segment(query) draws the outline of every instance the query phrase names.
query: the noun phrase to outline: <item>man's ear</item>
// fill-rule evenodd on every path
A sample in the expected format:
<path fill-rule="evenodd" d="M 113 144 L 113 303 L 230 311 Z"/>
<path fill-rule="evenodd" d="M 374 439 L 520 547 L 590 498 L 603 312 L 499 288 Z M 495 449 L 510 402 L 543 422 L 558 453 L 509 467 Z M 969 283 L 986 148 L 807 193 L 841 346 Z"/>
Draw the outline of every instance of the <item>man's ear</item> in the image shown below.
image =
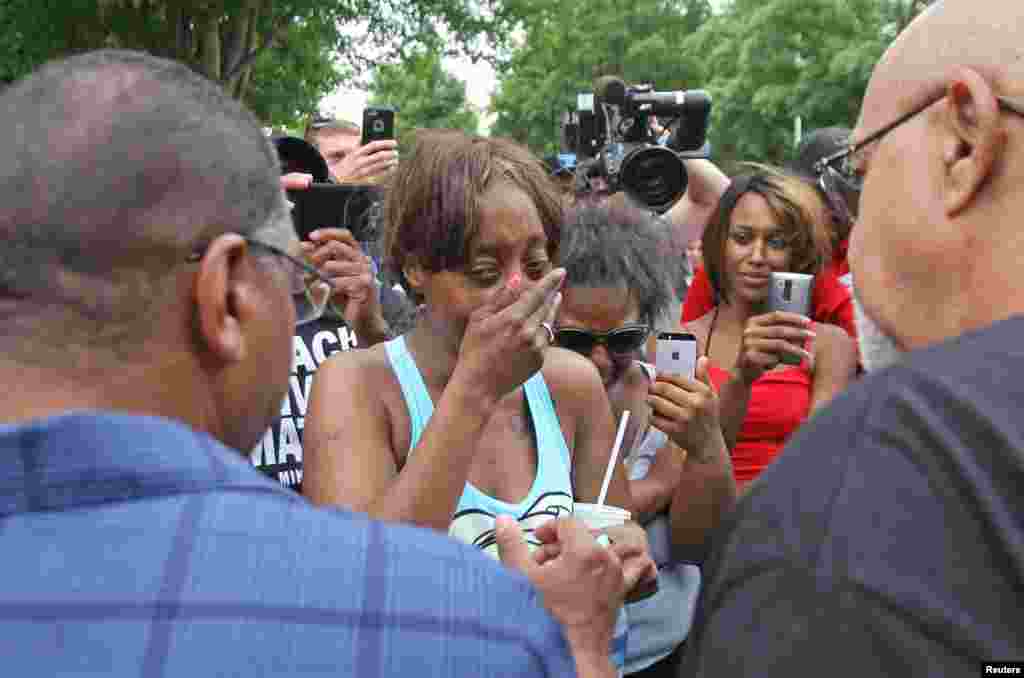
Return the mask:
<path fill-rule="evenodd" d="M 234 234 L 228 234 L 217 238 L 209 245 L 200 263 L 194 289 L 197 325 L 197 340 L 202 343 L 203 347 L 225 363 L 237 362 L 245 357 L 246 349 L 242 318 L 246 309 L 241 308 L 251 302 L 250 296 L 252 292 L 249 283 L 245 282 L 243 270 L 247 245 L 241 237 Z"/>
<path fill-rule="evenodd" d="M 954 74 L 947 89 L 943 153 L 945 169 L 944 202 L 947 216 L 953 217 L 966 208 L 982 189 L 994 170 L 997 160 L 1006 141 L 1006 134 L 1000 123 L 999 104 L 990 86 L 977 72 L 967 68 L 959 68 Z"/>

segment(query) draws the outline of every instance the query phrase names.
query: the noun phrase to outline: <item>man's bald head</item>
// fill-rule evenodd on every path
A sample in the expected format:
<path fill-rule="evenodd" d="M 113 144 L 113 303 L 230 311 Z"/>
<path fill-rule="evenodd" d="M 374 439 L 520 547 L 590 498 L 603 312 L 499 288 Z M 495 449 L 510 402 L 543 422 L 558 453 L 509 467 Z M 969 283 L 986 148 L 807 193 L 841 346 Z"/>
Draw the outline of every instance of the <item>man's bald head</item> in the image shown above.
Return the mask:
<path fill-rule="evenodd" d="M 153 324 L 151 318 L 169 274 L 195 244 L 226 232 L 249 233 L 264 226 L 282 206 L 277 159 L 254 117 L 214 85 L 180 64 L 131 51 L 98 51 L 48 65 L 0 93 L 0 146 L 6 154 L 0 169 L 0 320 L 10 330 L 45 334 L 39 315 L 70 324 L 61 335 L 77 332 L 79 343 L 108 342 L 115 335 L 126 337 Z"/>
<path fill-rule="evenodd" d="M 893 110 L 908 111 L 920 104 L 941 94 L 952 69 L 958 67 L 972 67 L 999 91 L 1019 93 L 1024 83 L 1024 41 L 1020 33 L 1024 4 L 1017 0 L 941 0 L 916 18 L 888 49 L 876 67 L 866 92 L 865 103 L 871 108 L 862 110 L 858 131 L 860 137 L 890 120 Z"/>
<path fill-rule="evenodd" d="M 858 221 L 851 238 L 849 260 L 864 317 L 874 322 L 902 350 L 923 347 L 1024 311 L 1024 286 L 1015 273 L 1024 254 L 1024 234 L 1016 217 L 1024 208 L 1024 197 L 1018 189 L 1024 178 L 1024 118 L 1018 110 L 1024 90 L 1024 44 L 1018 30 L 1024 19 L 1024 4 L 1017 0 L 944 0 L 918 17 L 896 40 L 878 64 L 869 83 L 853 140 L 863 141 L 853 162 L 864 175 Z"/>

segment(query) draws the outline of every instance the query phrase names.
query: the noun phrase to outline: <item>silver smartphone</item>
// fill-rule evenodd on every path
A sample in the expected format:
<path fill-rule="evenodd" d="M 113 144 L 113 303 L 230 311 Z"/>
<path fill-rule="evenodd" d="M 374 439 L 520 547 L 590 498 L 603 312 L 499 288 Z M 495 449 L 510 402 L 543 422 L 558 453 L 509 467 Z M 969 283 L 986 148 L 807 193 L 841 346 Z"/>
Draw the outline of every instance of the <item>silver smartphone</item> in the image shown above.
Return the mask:
<path fill-rule="evenodd" d="M 784 272 L 772 272 L 769 292 L 768 311 L 782 311 L 809 316 L 811 311 L 812 294 L 814 275 Z"/>
<path fill-rule="evenodd" d="M 660 332 L 657 337 L 656 348 L 656 369 L 659 374 L 675 374 L 694 378 L 697 359 L 697 340 L 693 334 L 678 332 Z"/>
<path fill-rule="evenodd" d="M 769 291 L 768 311 L 781 311 L 810 316 L 812 304 L 813 275 L 787 272 L 772 272 Z M 788 365 L 798 365 L 801 361 L 798 357 L 787 355 L 782 356 L 781 362 Z"/>

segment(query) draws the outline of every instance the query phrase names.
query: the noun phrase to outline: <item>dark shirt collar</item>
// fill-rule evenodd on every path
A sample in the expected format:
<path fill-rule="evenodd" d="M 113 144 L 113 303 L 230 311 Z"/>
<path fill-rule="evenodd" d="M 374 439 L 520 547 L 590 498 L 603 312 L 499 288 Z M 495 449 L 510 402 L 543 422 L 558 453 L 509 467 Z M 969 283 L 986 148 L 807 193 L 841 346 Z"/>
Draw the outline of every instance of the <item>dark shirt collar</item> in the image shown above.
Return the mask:
<path fill-rule="evenodd" d="M 286 499 L 301 499 L 258 472 L 238 453 L 205 434 L 168 419 L 101 412 L 76 412 L 15 425 L 0 425 L 0 516 L 31 511 L 49 511 L 163 495 L 203 492 L 225 487 L 279 493 Z"/>

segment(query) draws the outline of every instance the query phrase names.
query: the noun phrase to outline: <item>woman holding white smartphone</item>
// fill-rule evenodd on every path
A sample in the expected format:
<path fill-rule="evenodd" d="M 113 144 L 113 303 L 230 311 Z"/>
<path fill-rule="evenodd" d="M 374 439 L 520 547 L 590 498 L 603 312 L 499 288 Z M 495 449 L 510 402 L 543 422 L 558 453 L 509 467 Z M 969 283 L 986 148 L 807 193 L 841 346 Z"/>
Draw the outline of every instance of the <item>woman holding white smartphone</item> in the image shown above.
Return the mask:
<path fill-rule="evenodd" d="M 701 318 L 683 325 L 683 330 L 696 336 L 700 354 L 709 358 L 710 375 L 721 400 L 721 426 L 731 454 L 737 484 L 742 490 L 770 464 L 793 432 L 813 412 L 846 387 L 856 370 L 856 352 L 852 340 L 837 326 L 812 322 L 805 314 L 769 309 L 774 273 L 815 274 L 829 257 L 829 236 L 826 207 L 813 187 L 800 179 L 766 168 L 759 167 L 734 179 L 721 198 L 701 241 L 704 261 L 718 304 Z M 799 279 L 789 276 L 790 298 Z"/>
<path fill-rule="evenodd" d="M 636 515 L 644 526 L 658 570 L 659 590 L 652 597 L 626 606 L 630 624 L 625 671 L 635 677 L 674 676 L 680 648 L 688 633 L 700 583 L 699 563 L 707 533 L 732 504 L 735 493 L 728 456 L 718 422 L 717 397 L 707 382 L 706 365 L 699 366 L 705 380 L 695 379 L 687 359 L 695 356 L 694 342 L 660 343 L 667 356 L 658 369 L 642 360 L 653 323 L 672 302 L 670 269 L 679 263 L 666 254 L 667 227 L 645 212 L 625 207 L 583 206 L 568 213 L 559 252 L 559 264 L 566 269 L 566 280 L 555 328 L 555 343 L 587 357 L 598 368 L 617 418 L 627 409 L 631 414 L 622 449 Z"/>

